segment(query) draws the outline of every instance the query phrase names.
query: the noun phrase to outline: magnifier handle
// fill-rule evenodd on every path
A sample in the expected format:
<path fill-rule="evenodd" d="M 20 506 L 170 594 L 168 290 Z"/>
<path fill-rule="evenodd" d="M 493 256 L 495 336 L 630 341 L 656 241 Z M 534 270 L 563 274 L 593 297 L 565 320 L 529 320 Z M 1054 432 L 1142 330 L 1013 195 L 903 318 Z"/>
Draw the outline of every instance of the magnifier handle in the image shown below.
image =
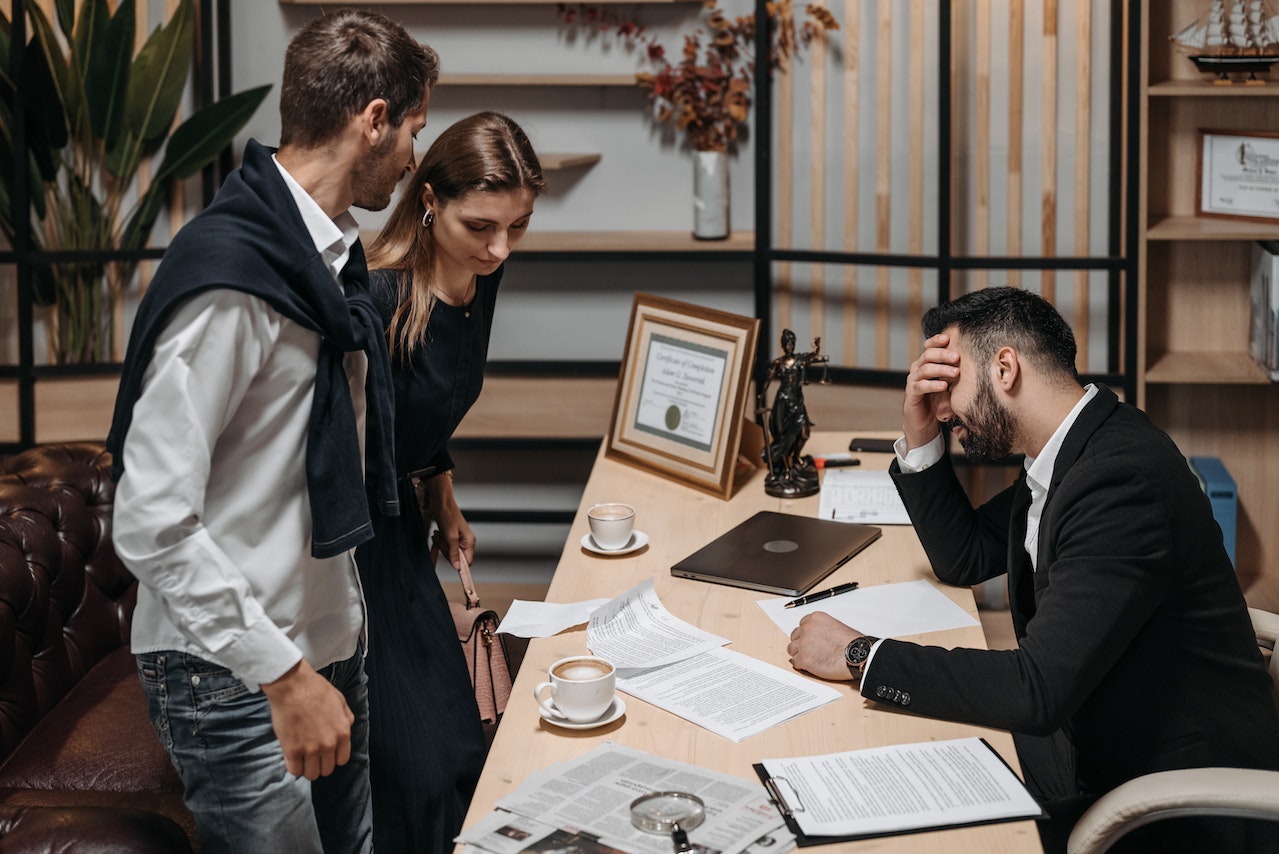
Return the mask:
<path fill-rule="evenodd" d="M 687 833 L 677 823 L 672 830 L 672 839 L 675 854 L 687 854 L 687 852 L 695 852 L 696 848 L 689 841 Z"/>

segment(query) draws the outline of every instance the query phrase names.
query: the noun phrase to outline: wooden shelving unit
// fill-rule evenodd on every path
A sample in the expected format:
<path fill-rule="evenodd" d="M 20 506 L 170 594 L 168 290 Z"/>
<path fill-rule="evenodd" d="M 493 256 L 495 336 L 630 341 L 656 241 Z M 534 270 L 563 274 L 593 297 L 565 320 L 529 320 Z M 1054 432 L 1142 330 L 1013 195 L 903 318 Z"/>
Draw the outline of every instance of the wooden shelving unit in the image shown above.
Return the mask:
<path fill-rule="evenodd" d="M 1250 604 L 1269 609 L 1279 608 L 1279 527 L 1273 524 L 1273 511 L 1279 501 L 1279 392 L 1249 354 L 1250 313 L 1250 245 L 1256 240 L 1279 240 L 1279 223 L 1200 217 L 1195 210 L 1200 130 L 1272 131 L 1279 126 L 1279 77 L 1260 85 L 1218 85 L 1198 73 L 1191 61 L 1170 44 L 1167 36 L 1197 17 L 1203 9 L 1200 0 L 1141 0 L 1141 78 L 1138 90 L 1140 156 L 1138 209 L 1137 402 L 1171 435 L 1185 454 L 1219 456 L 1239 485 L 1237 572 Z"/>
<path fill-rule="evenodd" d="M 563 87 L 570 86 L 593 87 L 633 87 L 637 85 L 635 74 L 586 74 L 564 73 L 522 74 L 460 73 L 458 74 L 441 74 L 438 84 L 442 90 L 451 86 L 464 87 L 490 86 L 495 87 Z"/>
<path fill-rule="evenodd" d="M 602 158 L 601 153 L 539 153 L 538 158 L 544 171 L 557 171 L 589 165 L 599 162 Z"/>
<path fill-rule="evenodd" d="M 377 5 L 550 5 L 555 0 L 377 0 Z M 700 0 L 592 0 L 593 3 L 601 5 L 618 4 L 633 4 L 640 3 L 656 5 L 702 2 Z M 277 0 L 282 5 L 360 5 L 349 0 Z"/>

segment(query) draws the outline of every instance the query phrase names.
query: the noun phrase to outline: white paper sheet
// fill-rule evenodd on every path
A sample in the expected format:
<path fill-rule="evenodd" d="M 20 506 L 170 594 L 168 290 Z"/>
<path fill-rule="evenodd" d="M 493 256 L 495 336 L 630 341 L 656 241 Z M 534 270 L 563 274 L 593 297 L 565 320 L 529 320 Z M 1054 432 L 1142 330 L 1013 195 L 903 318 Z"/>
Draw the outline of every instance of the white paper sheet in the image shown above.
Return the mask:
<path fill-rule="evenodd" d="M 818 518 L 875 525 L 911 524 L 910 518 L 887 470 L 860 470 L 848 468 L 826 469 L 821 486 Z"/>
<path fill-rule="evenodd" d="M 805 835 L 827 837 L 871 836 L 904 831 L 1039 816 L 1043 812 L 1020 781 L 994 751 L 978 737 L 864 749 L 826 755 L 762 760 L 777 792 Z"/>
<path fill-rule="evenodd" d="M 534 602 L 517 599 L 513 600 L 498 628 L 497 632 L 528 638 L 552 636 L 564 630 L 587 622 L 592 612 L 611 600 L 602 598 L 570 603 Z"/>
<path fill-rule="evenodd" d="M 834 688 L 730 650 L 717 648 L 664 667 L 618 675 L 618 688 L 733 741 L 737 742 L 840 698 L 842 694 Z"/>
<path fill-rule="evenodd" d="M 794 597 L 757 600 L 758 605 L 789 637 L 804 615 L 817 611 L 823 611 L 864 634 L 882 638 L 920 634 L 978 625 L 978 621 L 938 590 L 929 581 L 921 580 L 873 586 L 867 586 L 813 603 L 788 609 L 783 606 Z"/>
<path fill-rule="evenodd" d="M 650 578 L 591 613 L 587 628 L 587 645 L 593 654 L 611 660 L 619 670 L 653 668 L 676 662 L 728 643 L 728 639 L 714 635 L 675 617 L 666 609 L 657 596 Z"/>

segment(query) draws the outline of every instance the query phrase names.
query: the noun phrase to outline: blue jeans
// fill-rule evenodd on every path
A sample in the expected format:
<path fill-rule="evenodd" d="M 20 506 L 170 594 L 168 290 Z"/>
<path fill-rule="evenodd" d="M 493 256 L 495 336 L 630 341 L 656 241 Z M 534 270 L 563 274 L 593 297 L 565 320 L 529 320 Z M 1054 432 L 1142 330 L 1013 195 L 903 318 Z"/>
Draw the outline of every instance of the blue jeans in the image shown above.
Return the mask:
<path fill-rule="evenodd" d="M 351 759 L 332 773 L 313 782 L 289 773 L 272 724 L 270 707 L 263 692 L 251 692 L 225 668 L 187 653 L 168 651 L 136 655 L 140 679 L 147 698 L 151 720 L 185 786 L 185 802 L 195 816 L 204 854 L 227 852 L 372 852 L 372 827 L 368 742 L 368 695 L 362 648 L 350 659 L 329 665 L 318 671 L 343 693 L 355 717 L 351 735 Z"/>

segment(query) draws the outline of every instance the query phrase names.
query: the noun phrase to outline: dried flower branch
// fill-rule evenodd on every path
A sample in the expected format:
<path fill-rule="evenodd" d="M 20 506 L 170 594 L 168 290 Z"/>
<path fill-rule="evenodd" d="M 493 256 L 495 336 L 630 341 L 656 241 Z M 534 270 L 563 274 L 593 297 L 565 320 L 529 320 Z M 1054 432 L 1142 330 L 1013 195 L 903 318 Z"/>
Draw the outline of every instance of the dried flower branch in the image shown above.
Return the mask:
<path fill-rule="evenodd" d="M 637 84 L 648 92 L 647 102 L 653 109 L 654 119 L 686 132 L 695 151 L 730 151 L 748 117 L 755 69 L 754 42 L 756 29 L 754 14 L 729 19 L 715 0 L 704 0 L 706 27 L 686 36 L 678 58 L 672 63 L 665 48 L 642 25 L 590 4 L 558 4 L 558 16 L 564 24 L 613 31 L 618 38 L 639 50 L 656 71 L 637 73 Z M 839 29 L 838 23 L 827 8 L 811 4 L 805 6 L 805 21 L 796 26 L 792 0 L 778 0 L 767 4 L 770 26 L 768 65 L 770 72 L 778 70 L 821 34 Z"/>

